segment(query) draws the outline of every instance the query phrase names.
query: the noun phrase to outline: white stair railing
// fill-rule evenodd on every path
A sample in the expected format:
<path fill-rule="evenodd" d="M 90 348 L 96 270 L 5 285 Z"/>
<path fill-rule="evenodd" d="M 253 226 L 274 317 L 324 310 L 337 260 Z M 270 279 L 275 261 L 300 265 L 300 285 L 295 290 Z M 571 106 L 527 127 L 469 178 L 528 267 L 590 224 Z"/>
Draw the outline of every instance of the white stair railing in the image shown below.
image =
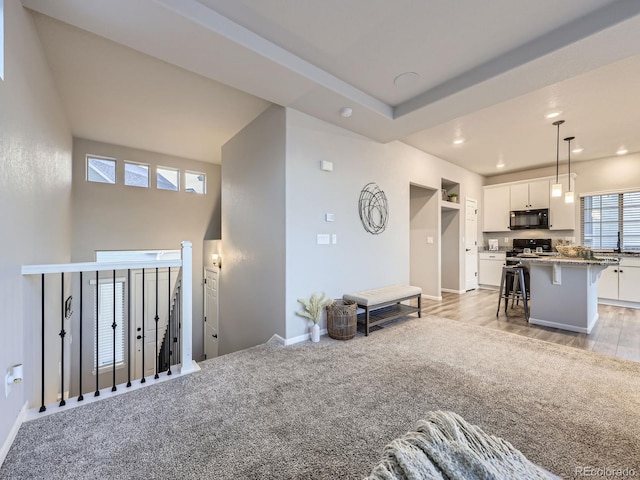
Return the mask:
<path fill-rule="evenodd" d="M 166 260 L 110 262 L 93 262 L 22 266 L 22 272 L 30 288 L 41 292 L 41 303 L 38 308 L 25 305 L 25 333 L 28 339 L 24 364 L 25 391 L 31 408 L 39 408 L 40 413 L 47 410 L 47 405 L 57 401 L 62 408 L 73 395 L 80 403 L 90 391 L 96 398 L 102 393 L 122 391 L 136 383 L 146 383 L 146 371 L 152 366 L 151 359 L 155 360 L 155 379 L 159 378 L 158 342 L 162 340 L 167 330 L 178 339 L 177 349 L 172 336 L 170 348 L 176 348 L 168 354 L 175 373 L 182 375 L 199 369 L 192 358 L 192 243 L 185 240 L 182 244 L 180 260 Z M 167 272 L 169 287 L 168 305 L 158 305 L 159 272 Z M 150 285 L 155 283 L 155 308 L 145 305 L 145 294 L 150 295 L 146 290 L 145 274 Z M 132 278 L 132 273 L 142 278 L 141 289 Z M 160 321 L 159 308 L 166 312 L 166 320 Z M 145 350 L 145 342 L 152 342 L 155 335 L 155 345 Z M 176 273 L 176 288 L 171 291 L 172 277 Z M 179 316 L 174 313 L 175 305 L 179 305 Z M 132 297 L 132 287 L 140 290 Z M 173 318 L 177 325 L 169 325 Z M 109 350 L 105 353 L 105 341 Z"/>

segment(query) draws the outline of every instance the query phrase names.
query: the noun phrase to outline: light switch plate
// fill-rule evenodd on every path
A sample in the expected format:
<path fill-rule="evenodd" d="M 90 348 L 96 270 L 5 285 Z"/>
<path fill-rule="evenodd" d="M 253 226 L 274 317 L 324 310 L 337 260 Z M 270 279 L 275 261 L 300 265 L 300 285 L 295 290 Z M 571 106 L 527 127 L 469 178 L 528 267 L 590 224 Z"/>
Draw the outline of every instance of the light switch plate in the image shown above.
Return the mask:
<path fill-rule="evenodd" d="M 427 236 L 427 244 L 433 244 L 434 242 L 434 237 L 432 236 Z"/>
<path fill-rule="evenodd" d="M 333 245 L 337 244 L 337 234 L 332 234 L 331 239 Z"/>
<path fill-rule="evenodd" d="M 326 245 L 330 244 L 330 241 L 331 239 L 329 234 L 317 234 L 317 244 L 320 245 Z"/>

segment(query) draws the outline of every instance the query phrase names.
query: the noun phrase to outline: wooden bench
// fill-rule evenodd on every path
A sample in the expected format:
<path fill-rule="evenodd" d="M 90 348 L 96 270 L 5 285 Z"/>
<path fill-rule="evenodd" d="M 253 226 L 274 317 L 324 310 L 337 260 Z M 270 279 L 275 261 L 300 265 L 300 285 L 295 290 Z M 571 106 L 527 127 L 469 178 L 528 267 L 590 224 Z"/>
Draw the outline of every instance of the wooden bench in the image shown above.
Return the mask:
<path fill-rule="evenodd" d="M 368 336 L 370 327 L 402 317 L 417 312 L 419 317 L 421 317 L 422 300 L 422 291 L 420 287 L 405 285 L 393 285 L 384 287 L 358 292 L 343 295 L 343 300 L 355 302 L 365 312 L 358 314 L 358 323 L 364 324 L 365 335 Z M 414 299 L 417 299 L 417 306 L 402 304 L 401 302 Z"/>

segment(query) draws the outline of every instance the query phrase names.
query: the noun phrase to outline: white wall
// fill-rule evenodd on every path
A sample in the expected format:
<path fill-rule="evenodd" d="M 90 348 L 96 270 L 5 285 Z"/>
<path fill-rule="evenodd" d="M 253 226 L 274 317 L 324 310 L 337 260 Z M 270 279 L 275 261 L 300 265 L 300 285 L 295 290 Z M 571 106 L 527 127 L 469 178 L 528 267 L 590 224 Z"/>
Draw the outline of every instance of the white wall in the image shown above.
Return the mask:
<path fill-rule="evenodd" d="M 440 220 L 440 190 L 426 189 L 411 184 L 410 189 L 410 284 L 421 287 L 424 295 L 433 298 L 441 298 L 441 276 L 437 274 L 439 262 L 439 254 L 441 247 Z M 425 241 L 429 236 L 433 238 L 432 244 Z"/>
<path fill-rule="evenodd" d="M 20 275 L 20 267 L 24 264 L 69 262 L 70 256 L 71 228 L 71 157 L 72 141 L 71 134 L 30 14 L 16 1 L 8 1 L 4 3 L 5 25 L 5 81 L 0 80 L 0 216 L 3 234 L 0 238 L 0 301 L 3 313 L 0 319 L 0 372 L 3 381 L 8 368 L 14 364 L 23 363 L 28 367 L 27 340 L 24 334 L 27 324 L 40 321 L 39 307 L 40 303 L 39 279 L 27 280 Z M 25 399 L 24 383 L 13 386 L 9 397 L 5 398 L 3 385 L 0 398 L 0 449 L 7 439 Z"/>
<path fill-rule="evenodd" d="M 220 238 L 220 166 L 208 163 L 110 144 L 75 138 L 73 145 L 73 241 L 72 262 L 95 261 L 95 250 L 129 250 L 180 249 L 182 240 L 192 241 L 193 246 L 193 355 L 196 360 L 203 358 L 203 240 Z M 183 179 L 185 170 L 205 173 L 207 177 L 207 194 L 203 195 L 184 192 L 164 191 L 155 189 L 155 166 L 179 168 Z M 86 181 L 86 154 L 117 158 L 117 185 L 105 184 Z M 144 188 L 123 185 L 124 171 L 124 160 L 150 164 L 151 188 Z"/>
<path fill-rule="evenodd" d="M 222 267 L 220 279 L 219 353 L 224 354 L 266 342 L 274 334 L 285 336 L 284 307 L 285 289 L 285 111 L 282 107 L 272 106 L 259 116 L 222 147 Z"/>
<path fill-rule="evenodd" d="M 292 338 L 309 332 L 309 323 L 294 313 L 299 309 L 298 298 L 309 297 L 311 293 L 325 291 L 330 297 L 341 298 L 344 293 L 396 283 L 410 283 L 410 183 L 440 190 L 442 177 L 460 184 L 460 198 L 469 197 L 481 200 L 482 177 L 400 142 L 382 144 L 287 108 L 287 158 L 286 162 L 287 182 L 287 249 L 286 300 L 287 338 Z M 389 222 L 385 232 L 376 236 L 367 233 L 360 222 L 357 205 L 361 189 L 369 182 L 375 182 L 386 194 L 389 205 Z M 337 245 L 316 245 L 317 233 L 337 234 Z M 320 160 L 331 160 L 335 166 L 333 172 L 320 171 Z M 325 213 L 335 213 L 335 220 L 332 224 L 325 221 Z M 459 281 L 465 280 L 462 271 Z"/>

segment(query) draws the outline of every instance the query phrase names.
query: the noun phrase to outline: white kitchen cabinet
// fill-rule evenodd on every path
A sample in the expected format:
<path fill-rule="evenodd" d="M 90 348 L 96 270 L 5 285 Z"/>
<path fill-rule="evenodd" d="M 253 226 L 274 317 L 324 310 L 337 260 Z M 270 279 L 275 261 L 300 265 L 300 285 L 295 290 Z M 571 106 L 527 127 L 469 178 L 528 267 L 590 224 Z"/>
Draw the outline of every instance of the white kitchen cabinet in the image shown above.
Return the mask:
<path fill-rule="evenodd" d="M 619 267 L 618 280 L 618 299 L 622 301 L 636 302 L 640 302 L 640 259 L 632 258 L 634 259 L 623 258 Z"/>
<path fill-rule="evenodd" d="M 611 266 L 604 270 L 598 282 L 598 298 L 606 300 L 610 300 L 628 302 L 640 303 L 640 259 L 636 258 L 622 258 L 620 264 L 616 266 Z"/>
<path fill-rule="evenodd" d="M 478 283 L 481 285 L 488 286 L 499 287 L 502 273 L 502 268 L 505 264 L 506 258 L 505 252 L 479 252 L 479 279 Z"/>
<path fill-rule="evenodd" d="M 576 206 L 576 202 L 570 203 L 566 203 L 564 199 L 564 190 L 563 193 L 560 197 L 552 197 L 549 195 L 550 204 L 549 209 L 549 230 L 575 230 Z M 564 186 L 568 185 L 567 175 L 559 176 L 559 182 Z M 575 190 L 574 182 L 572 179 L 572 185 Z M 552 182 L 555 183 L 555 178 Z"/>
<path fill-rule="evenodd" d="M 526 183 L 516 184 L 511 185 L 510 190 L 510 202 L 511 210 L 542 209 L 549 208 L 549 180 L 538 180 Z"/>
<path fill-rule="evenodd" d="M 483 190 L 483 231 L 488 232 L 500 232 L 509 231 L 510 213 L 510 187 L 508 186 L 485 187 Z"/>
<path fill-rule="evenodd" d="M 611 299 L 618 300 L 618 266 L 608 266 L 602 273 L 598 281 L 598 298 Z"/>

